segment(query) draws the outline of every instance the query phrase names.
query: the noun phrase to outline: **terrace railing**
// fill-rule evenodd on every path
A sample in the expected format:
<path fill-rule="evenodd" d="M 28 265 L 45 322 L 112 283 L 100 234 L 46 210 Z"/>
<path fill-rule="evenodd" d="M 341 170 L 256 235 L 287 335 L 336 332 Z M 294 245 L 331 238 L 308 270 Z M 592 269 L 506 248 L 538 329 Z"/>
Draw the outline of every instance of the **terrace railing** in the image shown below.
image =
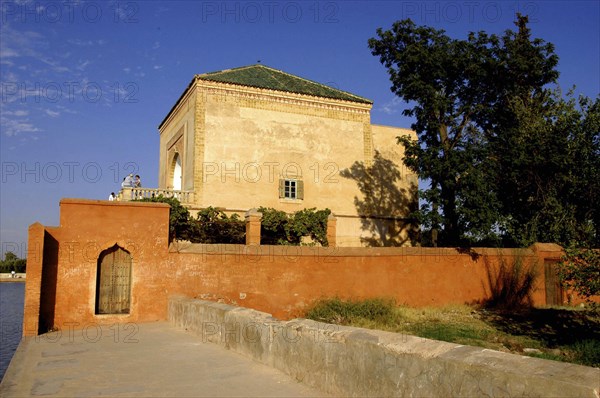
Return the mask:
<path fill-rule="evenodd" d="M 183 204 L 194 204 L 194 191 L 186 191 L 166 189 L 138 188 L 122 188 L 117 197 L 118 201 L 126 201 L 137 200 L 145 198 L 152 198 L 161 196 L 169 198 L 176 198 Z"/>

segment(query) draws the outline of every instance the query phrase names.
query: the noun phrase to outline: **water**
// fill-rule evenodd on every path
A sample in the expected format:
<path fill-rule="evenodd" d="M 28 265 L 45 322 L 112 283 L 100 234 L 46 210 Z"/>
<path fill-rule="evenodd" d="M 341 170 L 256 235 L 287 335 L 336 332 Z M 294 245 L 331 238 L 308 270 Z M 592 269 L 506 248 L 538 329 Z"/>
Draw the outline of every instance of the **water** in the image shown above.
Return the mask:
<path fill-rule="evenodd" d="M 24 299 L 25 283 L 19 282 L 2 282 L 0 285 L 0 380 L 1 380 L 21 339 L 24 303 Z"/>

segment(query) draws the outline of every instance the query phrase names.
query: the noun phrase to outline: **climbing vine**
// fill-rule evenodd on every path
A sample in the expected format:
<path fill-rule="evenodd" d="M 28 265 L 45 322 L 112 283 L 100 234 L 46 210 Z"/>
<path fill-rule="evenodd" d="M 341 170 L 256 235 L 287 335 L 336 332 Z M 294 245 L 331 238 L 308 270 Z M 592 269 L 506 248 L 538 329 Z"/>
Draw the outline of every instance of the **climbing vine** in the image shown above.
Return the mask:
<path fill-rule="evenodd" d="M 158 202 L 170 204 L 169 240 L 187 240 L 193 243 L 210 243 L 243 244 L 245 240 L 245 223 L 238 214 L 228 215 L 221 209 L 210 207 L 200 210 L 195 218 L 176 198 L 167 198 L 161 195 L 153 198 L 146 198 L 139 200 L 145 202 Z M 258 211 L 262 213 L 261 228 L 261 244 L 274 245 L 315 245 L 328 246 L 327 235 L 327 219 L 331 213 L 330 209 L 318 210 L 314 208 L 301 210 L 291 214 L 272 208 L 259 207 Z M 310 237 L 311 243 L 303 243 L 303 237 Z"/>
<path fill-rule="evenodd" d="M 331 213 L 330 209 L 316 210 L 316 208 L 304 209 L 291 214 L 286 214 L 285 212 L 271 208 L 260 207 L 258 210 L 262 214 L 261 227 L 261 244 L 282 245 L 315 245 L 328 246 L 327 235 L 327 221 L 328 217 Z M 302 237 L 310 237 L 312 243 L 302 243 Z"/>

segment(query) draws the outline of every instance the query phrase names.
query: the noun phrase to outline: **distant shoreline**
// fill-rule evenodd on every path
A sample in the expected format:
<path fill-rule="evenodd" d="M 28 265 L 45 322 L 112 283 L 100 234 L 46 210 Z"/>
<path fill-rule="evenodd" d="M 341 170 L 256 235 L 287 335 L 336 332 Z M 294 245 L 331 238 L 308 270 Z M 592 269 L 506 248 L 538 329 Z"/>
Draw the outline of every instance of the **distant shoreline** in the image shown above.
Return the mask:
<path fill-rule="evenodd" d="M 25 282 L 26 280 L 26 275 L 25 273 L 21 273 L 15 274 L 15 277 L 11 277 L 11 273 L 0 273 L 0 283 L 7 282 Z"/>

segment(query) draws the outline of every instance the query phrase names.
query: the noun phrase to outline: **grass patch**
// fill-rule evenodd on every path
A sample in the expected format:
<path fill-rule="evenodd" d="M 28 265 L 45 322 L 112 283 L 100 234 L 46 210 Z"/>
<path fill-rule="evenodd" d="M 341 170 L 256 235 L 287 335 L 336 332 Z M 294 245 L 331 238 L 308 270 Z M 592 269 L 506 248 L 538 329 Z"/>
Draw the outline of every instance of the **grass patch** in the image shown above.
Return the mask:
<path fill-rule="evenodd" d="M 519 311 L 505 311 L 461 305 L 448 306 L 441 308 L 413 308 L 402 306 L 396 306 L 393 300 L 378 298 L 374 299 L 345 301 L 338 298 L 317 301 L 306 313 L 306 318 L 322 322 L 402 333 L 443 341 L 492 349 L 513 353 L 580 364 L 588 366 L 600 367 L 600 314 L 596 311 L 568 308 L 527 309 Z"/>
<path fill-rule="evenodd" d="M 345 325 L 349 325 L 358 322 L 370 322 L 383 323 L 392 319 L 395 307 L 395 302 L 391 299 L 378 298 L 355 301 L 344 301 L 338 298 L 322 300 L 315 303 L 309 310 L 306 315 L 307 318 L 323 322 Z"/>

